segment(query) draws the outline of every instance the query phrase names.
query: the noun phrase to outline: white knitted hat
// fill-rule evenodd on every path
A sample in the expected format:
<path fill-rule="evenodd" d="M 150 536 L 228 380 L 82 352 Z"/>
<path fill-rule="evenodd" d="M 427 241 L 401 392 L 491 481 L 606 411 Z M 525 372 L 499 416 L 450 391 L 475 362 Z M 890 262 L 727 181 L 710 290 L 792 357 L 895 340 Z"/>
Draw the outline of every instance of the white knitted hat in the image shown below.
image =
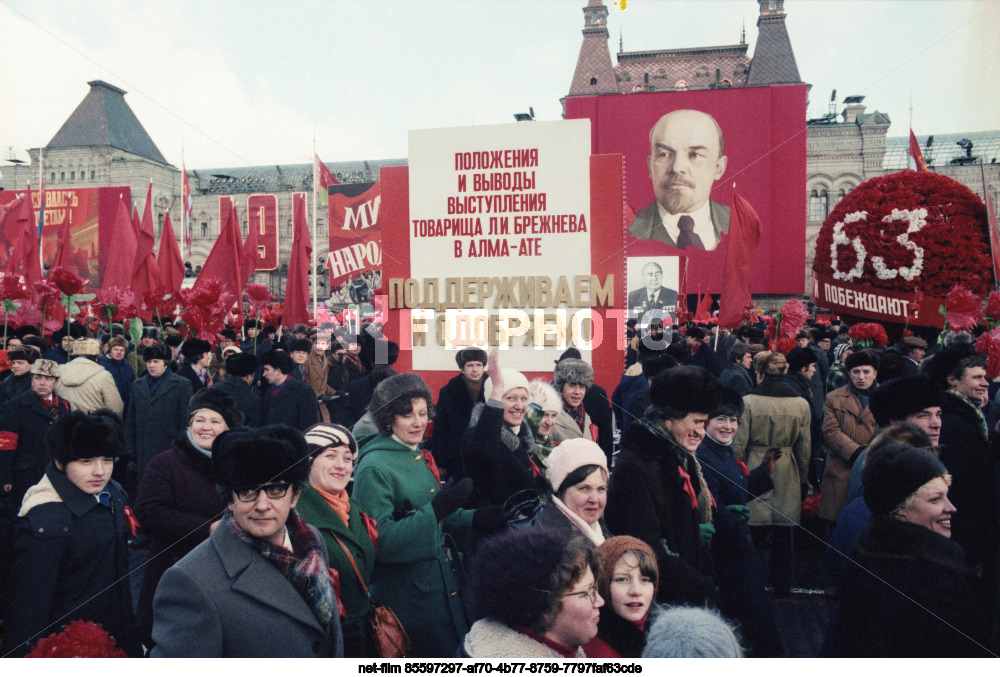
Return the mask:
<path fill-rule="evenodd" d="M 504 387 L 504 391 L 501 396 L 502 397 L 512 390 L 518 388 L 523 388 L 530 394 L 527 378 L 520 372 L 513 369 L 507 369 L 505 368 L 500 370 L 503 378 Z M 484 384 L 483 394 L 488 398 L 491 396 L 492 388 L 492 383 L 491 379 L 487 378 Z"/>
<path fill-rule="evenodd" d="M 577 469 L 587 465 L 596 465 L 604 469 L 607 477 L 607 461 L 604 451 L 594 442 L 585 438 L 574 438 L 559 443 L 548 456 L 547 461 L 548 476 L 554 493 L 558 493 L 567 476 Z"/>

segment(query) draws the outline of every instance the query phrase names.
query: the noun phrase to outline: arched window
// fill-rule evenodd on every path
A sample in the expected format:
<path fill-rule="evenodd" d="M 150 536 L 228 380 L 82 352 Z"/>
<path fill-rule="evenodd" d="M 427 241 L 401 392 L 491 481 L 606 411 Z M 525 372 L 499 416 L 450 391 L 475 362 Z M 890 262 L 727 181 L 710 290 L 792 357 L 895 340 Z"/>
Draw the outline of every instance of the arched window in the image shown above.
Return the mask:
<path fill-rule="evenodd" d="M 597 85 L 597 78 L 595 77 L 593 77 L 590 79 L 590 83 L 592 86 Z"/>
<path fill-rule="evenodd" d="M 822 213 L 821 219 L 825 219 L 829 214 L 829 198 L 828 194 L 826 190 L 821 190 L 819 196 L 820 206 Z"/>
<path fill-rule="evenodd" d="M 674 88 L 680 90 L 684 90 L 688 89 L 688 85 L 685 80 L 682 79 L 675 83 Z"/>

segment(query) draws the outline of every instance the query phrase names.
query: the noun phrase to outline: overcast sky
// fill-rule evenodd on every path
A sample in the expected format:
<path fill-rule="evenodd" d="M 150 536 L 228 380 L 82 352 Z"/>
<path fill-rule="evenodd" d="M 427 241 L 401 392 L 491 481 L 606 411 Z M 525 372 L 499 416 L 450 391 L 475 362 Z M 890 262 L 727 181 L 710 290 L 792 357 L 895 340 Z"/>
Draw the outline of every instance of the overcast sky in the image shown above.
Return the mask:
<path fill-rule="evenodd" d="M 27 160 L 26 149 L 46 144 L 88 91 L 88 80 L 103 79 L 128 91 L 126 99 L 169 162 L 180 166 L 182 145 L 189 169 L 310 162 L 314 134 L 319 155 L 327 162 L 407 157 L 407 130 L 508 122 L 532 105 L 538 120 L 561 119 L 560 97 L 568 91 L 581 43 L 585 0 L 311 0 L 179 0 L 148 2 L 137 0 L 0 0 L 0 154 Z M 912 95 L 915 131 L 920 135 L 1000 129 L 1000 0 L 786 0 L 787 25 L 802 79 L 811 85 L 809 118 L 826 114 L 832 88 L 840 101 L 852 94 L 866 95 L 865 104 L 892 117 L 890 136 L 906 135 Z M 607 0 L 612 55 L 618 51 L 620 32 L 626 51 L 736 44 L 744 21 L 751 54 L 756 40 L 756 0 L 627 0 L 626 10 Z"/>

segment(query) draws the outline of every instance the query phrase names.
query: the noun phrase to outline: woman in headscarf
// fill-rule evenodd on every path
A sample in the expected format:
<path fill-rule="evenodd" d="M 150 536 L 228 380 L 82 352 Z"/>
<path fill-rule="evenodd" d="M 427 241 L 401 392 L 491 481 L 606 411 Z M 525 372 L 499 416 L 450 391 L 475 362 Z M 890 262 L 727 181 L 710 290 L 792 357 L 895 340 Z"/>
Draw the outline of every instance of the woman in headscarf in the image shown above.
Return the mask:
<path fill-rule="evenodd" d="M 353 658 L 376 657 L 368 639 L 366 621 L 371 607 L 368 592 L 378 547 L 375 521 L 363 512 L 358 504 L 348 496 L 346 489 L 352 478 L 357 452 L 356 441 L 347 429 L 337 424 L 319 423 L 304 432 L 309 451 L 310 467 L 308 483 L 303 489 L 297 508 L 302 519 L 317 529 L 325 541 L 331 566 L 338 571 L 341 596 L 345 617 L 342 627 L 344 635 L 344 656 Z"/>
<path fill-rule="evenodd" d="M 354 499 L 379 524 L 379 548 L 371 593 L 375 602 L 391 606 L 410 637 L 415 657 L 452 657 L 469 627 L 454 569 L 458 553 L 471 550 L 475 532 L 491 533 L 505 524 L 501 507 L 491 506 L 473 510 L 461 509 L 471 494 L 472 482 L 469 478 L 442 487 L 432 455 L 421 446 L 430 416 L 433 396 L 420 375 L 409 373 L 394 375 L 377 385 L 367 410 L 378 433 L 359 437 L 360 452 L 355 471 Z"/>
<path fill-rule="evenodd" d="M 863 471 L 864 499 L 874 514 L 859 541 L 854 557 L 857 566 L 848 565 L 841 604 L 832 633 L 832 655 L 840 657 L 982 657 L 994 655 L 987 648 L 991 626 L 980 599 L 973 593 L 964 551 L 951 537 L 951 518 L 956 510 L 947 498 L 951 477 L 932 451 L 897 443 L 872 451 Z"/>
<path fill-rule="evenodd" d="M 611 535 L 604 523 L 603 517 L 607 501 L 608 474 L 606 457 L 600 447 L 589 439 L 576 438 L 560 443 L 549 456 L 549 479 L 553 487 L 545 506 L 539 515 L 538 524 L 554 530 L 585 535 L 596 547 Z"/>
<path fill-rule="evenodd" d="M 661 582 L 657 601 L 700 605 L 714 597 L 710 545 L 714 529 L 712 522 L 712 500 L 694 453 L 704 438 L 707 415 L 718 407 L 721 387 L 718 379 L 701 367 L 686 366 L 672 369 L 654 378 L 650 388 L 651 406 L 644 417 L 630 425 L 623 437 L 622 448 L 609 489 L 606 519 L 612 534 L 634 536 L 642 540 L 656 553 Z"/>
<path fill-rule="evenodd" d="M 643 541 L 629 536 L 618 536 L 607 540 L 599 546 L 600 568 L 597 577 L 598 590 L 606 604 L 601 608 L 598 636 L 583 648 L 587 656 L 593 658 L 640 657 L 646 641 L 646 632 L 652 620 L 653 606 L 659 575 L 654 552 Z"/>
<path fill-rule="evenodd" d="M 209 536 L 219 523 L 227 504 L 218 495 L 212 473 L 212 448 L 217 437 L 227 430 L 243 426 L 244 418 L 229 396 L 211 387 L 197 391 L 189 402 L 189 427 L 175 439 L 173 448 L 153 457 L 144 473 L 135 504 L 135 512 L 143 532 L 151 537 L 150 558 L 143 570 L 142 585 L 138 601 L 136 618 L 145 646 L 152 648 L 152 605 L 157 586 L 163 573 Z"/>

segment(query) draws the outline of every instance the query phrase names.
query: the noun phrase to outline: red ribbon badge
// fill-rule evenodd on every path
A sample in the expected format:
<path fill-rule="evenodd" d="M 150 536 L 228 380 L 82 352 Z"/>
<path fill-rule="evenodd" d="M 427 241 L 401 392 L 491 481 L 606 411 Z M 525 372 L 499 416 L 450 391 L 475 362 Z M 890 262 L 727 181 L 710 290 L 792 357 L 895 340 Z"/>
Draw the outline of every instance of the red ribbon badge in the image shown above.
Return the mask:
<path fill-rule="evenodd" d="M 748 478 L 750 473 L 748 468 L 744 461 L 736 459 L 736 462 L 740 470 L 744 476 Z"/>
<path fill-rule="evenodd" d="M 440 475 L 440 471 L 430 451 L 421 448 L 420 452 L 427 466 L 432 473 L 440 487 L 441 484 Z"/>
<path fill-rule="evenodd" d="M 138 537 L 138 530 L 141 526 L 130 506 L 125 505 L 123 512 L 126 521 L 126 525 L 134 539 Z"/>
<path fill-rule="evenodd" d="M 691 482 L 691 476 L 682 468 L 678 467 L 678 473 L 684 481 L 684 489 L 689 496 L 691 503 L 691 508 L 697 511 L 698 505 L 697 498 Z"/>

